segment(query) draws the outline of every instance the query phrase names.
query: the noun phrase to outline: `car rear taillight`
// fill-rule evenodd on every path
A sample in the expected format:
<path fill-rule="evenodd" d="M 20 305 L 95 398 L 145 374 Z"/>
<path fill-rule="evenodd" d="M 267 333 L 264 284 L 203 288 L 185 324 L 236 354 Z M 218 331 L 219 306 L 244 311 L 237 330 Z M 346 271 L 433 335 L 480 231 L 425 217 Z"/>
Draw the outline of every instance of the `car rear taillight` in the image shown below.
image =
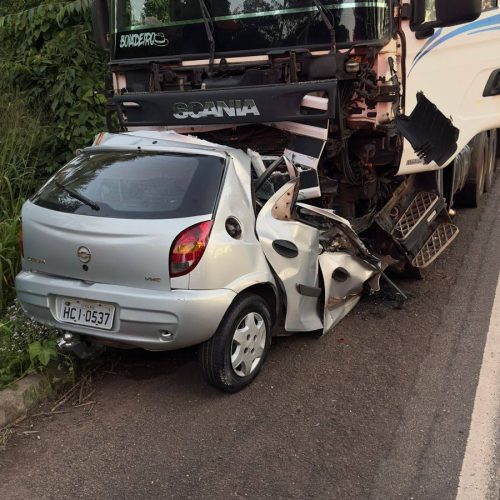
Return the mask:
<path fill-rule="evenodd" d="M 206 221 L 190 227 L 178 235 L 173 244 L 170 253 L 170 275 L 172 278 L 182 276 L 190 272 L 194 269 L 201 259 L 208 243 L 209 238 L 213 223 L 212 221 Z"/>
<path fill-rule="evenodd" d="M 22 224 L 19 229 L 18 235 L 18 239 L 19 249 L 21 255 L 24 259 L 24 248 L 23 237 Z"/>

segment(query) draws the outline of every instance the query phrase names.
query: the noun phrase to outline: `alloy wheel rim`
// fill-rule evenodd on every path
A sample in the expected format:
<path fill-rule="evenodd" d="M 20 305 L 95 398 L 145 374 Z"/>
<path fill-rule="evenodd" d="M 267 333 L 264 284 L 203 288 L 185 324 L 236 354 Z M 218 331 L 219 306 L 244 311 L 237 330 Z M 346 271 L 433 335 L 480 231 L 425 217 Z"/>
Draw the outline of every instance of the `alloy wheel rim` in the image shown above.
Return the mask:
<path fill-rule="evenodd" d="M 233 334 L 231 349 L 231 364 L 234 371 L 239 377 L 244 377 L 248 376 L 254 372 L 260 364 L 263 356 L 266 343 L 267 330 L 265 322 L 263 318 L 259 313 L 251 312 L 244 316 L 238 325 Z"/>

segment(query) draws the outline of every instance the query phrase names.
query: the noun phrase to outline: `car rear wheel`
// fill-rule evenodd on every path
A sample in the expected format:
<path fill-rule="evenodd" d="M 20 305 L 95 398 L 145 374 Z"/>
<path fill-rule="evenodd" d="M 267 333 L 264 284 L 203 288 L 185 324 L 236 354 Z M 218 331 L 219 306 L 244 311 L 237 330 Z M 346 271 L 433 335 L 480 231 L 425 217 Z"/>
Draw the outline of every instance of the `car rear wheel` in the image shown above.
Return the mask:
<path fill-rule="evenodd" d="M 271 317 L 268 305 L 264 299 L 255 294 L 243 294 L 236 299 L 227 312 L 213 337 L 200 346 L 199 357 L 203 375 L 208 383 L 224 391 L 232 393 L 239 391 L 252 382 L 258 374 L 263 364 L 271 344 Z"/>
<path fill-rule="evenodd" d="M 493 184 L 496 167 L 497 155 L 497 130 L 495 129 L 489 132 L 489 144 L 488 159 L 486 171 L 485 176 L 485 192 L 490 192 Z"/>

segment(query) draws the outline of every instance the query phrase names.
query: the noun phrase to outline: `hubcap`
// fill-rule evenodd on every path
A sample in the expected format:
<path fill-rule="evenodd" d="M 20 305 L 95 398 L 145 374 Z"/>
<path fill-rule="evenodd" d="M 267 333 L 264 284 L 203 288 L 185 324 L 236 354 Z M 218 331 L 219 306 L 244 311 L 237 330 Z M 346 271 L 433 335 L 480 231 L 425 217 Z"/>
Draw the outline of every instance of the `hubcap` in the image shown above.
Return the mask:
<path fill-rule="evenodd" d="M 265 347 L 267 330 L 266 325 L 262 316 L 255 312 L 251 312 L 243 318 L 237 327 L 233 335 L 231 350 L 231 362 L 234 372 L 241 377 L 245 377 L 254 372 L 261 362 Z"/>

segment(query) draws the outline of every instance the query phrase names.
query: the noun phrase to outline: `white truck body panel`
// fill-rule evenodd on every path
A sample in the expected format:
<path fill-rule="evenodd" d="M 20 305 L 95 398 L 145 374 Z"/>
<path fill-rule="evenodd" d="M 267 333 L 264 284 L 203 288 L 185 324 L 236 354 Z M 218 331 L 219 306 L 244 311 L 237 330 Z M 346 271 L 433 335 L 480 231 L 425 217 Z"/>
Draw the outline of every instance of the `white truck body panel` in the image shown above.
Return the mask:
<path fill-rule="evenodd" d="M 449 117 L 460 132 L 456 154 L 440 167 L 435 162 L 425 166 L 415 153 L 410 144 L 406 140 L 400 167 L 399 174 L 403 175 L 442 168 L 451 163 L 456 155 L 480 132 L 500 127 L 500 95 L 483 98 L 483 93 L 489 78 L 493 71 L 500 68 L 500 11 L 498 8 L 484 12 L 476 21 L 458 26 L 436 29 L 434 35 L 428 39 L 418 40 L 410 29 L 408 20 L 404 22 L 404 31 L 406 38 L 406 114 L 409 115 L 416 105 L 416 96 L 421 90 L 428 99 L 436 105 L 445 116 Z"/>

